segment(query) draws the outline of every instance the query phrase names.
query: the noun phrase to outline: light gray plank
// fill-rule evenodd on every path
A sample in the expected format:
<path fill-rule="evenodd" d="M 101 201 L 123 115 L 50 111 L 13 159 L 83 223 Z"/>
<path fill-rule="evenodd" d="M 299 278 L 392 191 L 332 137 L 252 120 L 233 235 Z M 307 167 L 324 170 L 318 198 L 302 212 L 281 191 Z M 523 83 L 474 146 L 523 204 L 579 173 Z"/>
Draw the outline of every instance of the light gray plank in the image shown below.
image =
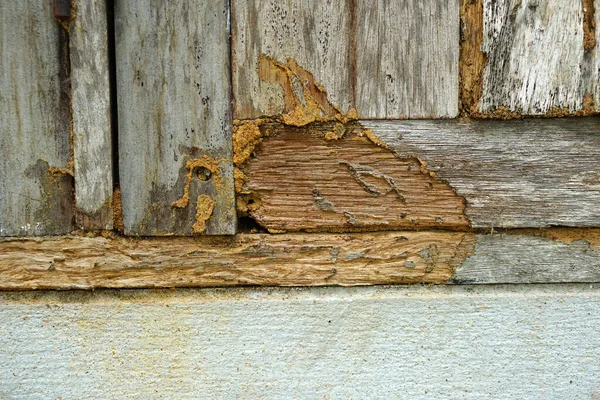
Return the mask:
<path fill-rule="evenodd" d="M 556 241 L 549 238 L 531 236 L 520 234 L 495 234 L 491 235 L 478 235 L 475 250 L 475 255 L 468 258 L 458 267 L 449 283 L 460 284 L 539 283 L 596 282 L 600 282 L 600 250 L 597 245 L 591 245 L 589 240 L 582 239 L 576 240 L 569 244 Z"/>
<path fill-rule="evenodd" d="M 233 234 L 236 228 L 231 139 L 231 107 L 227 1 L 180 0 L 176 1 L 156 0 L 144 4 L 132 0 L 116 2 L 115 12 L 119 133 L 120 183 L 126 234 L 147 235 L 192 234 L 196 233 L 219 234 Z M 213 170 L 209 180 L 204 173 Z"/>
<path fill-rule="evenodd" d="M 332 288 L 293 290 L 219 290 L 14 293 L 3 293 L 0 300 L 0 397 L 12 399 L 60 398 L 179 399 L 265 398 L 272 399 L 304 398 L 361 399 L 547 399 L 592 400 L 598 397 L 600 374 L 600 289 L 586 285 L 526 285 L 447 287 Z"/>
<path fill-rule="evenodd" d="M 112 133 L 107 28 L 107 13 L 105 0 L 87 0 L 78 2 L 76 19 L 70 24 L 70 48 L 74 159 L 75 197 L 77 212 L 77 224 L 86 229 L 112 229 L 112 194 L 113 190 L 112 171 L 112 150 L 111 137 Z"/>
<path fill-rule="evenodd" d="M 357 72 L 356 103 L 359 118 L 419 118 L 454 117 L 458 115 L 459 6 L 459 0 L 410 0 L 406 1 L 384 0 L 359 0 L 357 8 L 356 41 Z"/>
<path fill-rule="evenodd" d="M 68 174 L 68 163 L 70 159 L 69 120 L 69 95 L 67 69 L 66 34 L 54 19 L 52 2 L 32 0 L 18 0 L 0 6 L 0 236 L 12 236 L 62 234 L 69 232 L 72 226 L 72 179 Z"/>
<path fill-rule="evenodd" d="M 304 69 L 312 73 L 317 81 L 321 83 L 328 94 L 330 102 L 345 112 L 354 105 L 354 81 L 351 22 L 352 0 L 335 1 L 285 0 L 232 0 L 232 46 L 234 113 L 236 119 L 256 118 L 265 115 L 278 115 L 284 112 L 283 90 L 279 85 L 259 79 L 259 57 L 264 54 L 284 63 L 288 58 L 292 58 Z"/>
<path fill-rule="evenodd" d="M 586 95 L 598 99 L 599 93 L 598 79 L 600 62 L 597 49 L 591 52 L 584 49 L 584 14 L 582 0 L 484 0 L 483 40 L 482 50 L 487 54 L 488 62 L 484 70 L 482 96 L 478 105 L 481 112 L 493 111 L 501 107 L 522 114 L 541 115 L 549 111 L 574 113 L 585 109 Z M 595 110 L 599 111 L 600 104 L 596 100 Z M 600 1 L 595 0 L 596 11 L 600 5 Z M 596 25 L 598 26 L 598 12 L 596 12 Z"/>
<path fill-rule="evenodd" d="M 361 121 L 364 126 L 371 129 L 402 157 L 417 157 L 427 163 L 427 169 L 434 172 L 466 200 L 466 215 L 474 228 L 569 226 L 600 226 L 600 119 L 596 117 L 585 118 L 503 121 Z"/>

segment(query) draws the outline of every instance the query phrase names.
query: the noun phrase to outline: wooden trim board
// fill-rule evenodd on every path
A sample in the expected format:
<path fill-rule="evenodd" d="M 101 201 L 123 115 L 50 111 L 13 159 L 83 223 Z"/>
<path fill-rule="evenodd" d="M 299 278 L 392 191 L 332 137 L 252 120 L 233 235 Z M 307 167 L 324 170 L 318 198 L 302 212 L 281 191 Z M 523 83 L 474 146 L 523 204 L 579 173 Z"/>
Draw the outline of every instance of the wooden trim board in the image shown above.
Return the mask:
<path fill-rule="evenodd" d="M 195 287 L 242 286 L 345 286 L 411 283 L 448 283 L 455 284 L 600 282 L 600 229 L 555 229 L 551 230 L 522 230 L 501 234 L 476 234 L 460 232 L 392 232 L 352 234 L 242 234 L 230 237 L 161 238 L 143 239 L 72 236 L 51 238 L 0 239 L 0 290 Z"/>

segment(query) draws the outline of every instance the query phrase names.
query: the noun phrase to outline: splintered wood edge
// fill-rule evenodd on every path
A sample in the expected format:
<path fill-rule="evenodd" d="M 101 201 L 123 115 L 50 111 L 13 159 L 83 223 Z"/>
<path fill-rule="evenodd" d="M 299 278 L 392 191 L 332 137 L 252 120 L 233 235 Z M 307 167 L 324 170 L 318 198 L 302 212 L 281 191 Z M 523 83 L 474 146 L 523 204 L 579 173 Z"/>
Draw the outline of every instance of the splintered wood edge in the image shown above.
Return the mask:
<path fill-rule="evenodd" d="M 104 237 L 70 236 L 38 238 L 13 238 L 0 240 L 0 290 L 132 288 L 217 287 L 240 286 L 350 286 L 392 284 L 471 284 L 600 282 L 600 228 L 592 229 L 555 228 L 546 230 L 513 230 L 498 234 L 477 234 L 462 232 L 408 232 L 404 231 L 344 234 L 243 234 L 227 237 L 183 237 L 135 239 L 120 236 Z"/>

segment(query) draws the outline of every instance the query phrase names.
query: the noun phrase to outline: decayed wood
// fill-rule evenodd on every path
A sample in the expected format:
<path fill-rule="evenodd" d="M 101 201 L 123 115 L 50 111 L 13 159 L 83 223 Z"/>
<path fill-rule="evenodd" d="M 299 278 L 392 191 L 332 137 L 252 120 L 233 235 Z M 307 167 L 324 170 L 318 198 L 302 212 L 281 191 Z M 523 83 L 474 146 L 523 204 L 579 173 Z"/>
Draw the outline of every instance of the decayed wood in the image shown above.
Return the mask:
<path fill-rule="evenodd" d="M 283 89 L 277 84 L 260 79 L 259 58 L 264 54 L 282 63 L 291 58 L 301 66 L 311 72 L 329 94 L 332 102 L 345 112 L 354 105 L 354 86 L 352 40 L 352 0 L 337 1 L 275 0 L 233 0 L 232 5 L 232 56 L 234 107 L 234 118 L 239 119 L 255 118 L 264 115 L 280 115 L 284 109 Z"/>
<path fill-rule="evenodd" d="M 433 172 L 466 200 L 465 214 L 474 228 L 568 226 L 600 226 L 600 117 L 552 119 L 537 119 L 510 121 L 361 121 L 365 127 L 373 130 L 375 134 L 402 157 L 417 157 L 427 164 L 427 169 Z"/>
<path fill-rule="evenodd" d="M 116 1 L 115 14 L 119 135 L 120 182 L 125 233 L 141 235 L 198 234 L 233 234 L 236 228 L 231 141 L 231 107 L 229 50 L 227 26 L 228 20 L 228 2 L 224 0 L 212 1 L 191 0 L 173 1 L 153 0 L 150 5 L 132 1 Z"/>
<path fill-rule="evenodd" d="M 406 1 L 386 0 L 358 0 L 356 10 L 356 62 L 357 66 L 356 107 L 360 118 L 417 118 L 456 117 L 458 112 L 459 4 L 459 0 L 410 0 Z"/>
<path fill-rule="evenodd" d="M 441 228 L 454 229 L 468 229 L 468 221 L 464 215 L 464 201 L 446 184 L 428 172 L 417 157 L 399 157 L 373 140 L 372 136 L 359 126 L 337 124 L 306 128 L 296 128 L 277 124 L 260 126 L 263 138 L 254 150 L 255 156 L 243 166 L 244 182 L 238 185 L 241 211 L 245 211 L 260 224 L 272 232 L 287 231 L 321 231 L 344 232 L 378 230 Z"/>
<path fill-rule="evenodd" d="M 484 0 L 460 0 L 460 50 L 459 73 L 459 83 L 460 97 L 459 101 L 462 115 L 470 115 L 478 112 L 477 104 L 481 95 L 482 86 L 483 70 L 487 62 L 486 55 L 481 49 L 483 38 L 483 6 Z"/>
<path fill-rule="evenodd" d="M 473 251 L 474 236 L 468 233 L 430 232 L 388 232 L 369 234 L 352 234 L 238 235 L 230 237 L 158 238 L 154 239 L 65 237 L 46 240 L 36 239 L 0 239 L 0 289 L 40 289 L 164 287 L 256 285 L 284 286 L 303 285 L 358 285 L 419 282 L 440 283 L 450 279 L 455 268 Z"/>
<path fill-rule="evenodd" d="M 599 15 L 590 16 L 589 1 L 575 0 L 484 0 L 483 43 L 482 49 L 487 55 L 488 61 L 483 74 L 483 89 L 478 111 L 499 116 L 511 116 L 521 114 L 541 115 L 550 114 L 590 113 L 600 111 L 600 103 L 592 101 L 598 99 L 600 87 L 598 83 L 600 62 L 597 49 L 591 49 L 590 19 L 594 17 L 597 26 Z"/>
<path fill-rule="evenodd" d="M 52 1 L 20 0 L 3 4 L 0 8 L 0 236 L 44 235 L 68 233 L 72 227 L 72 178 L 67 164 L 70 160 L 68 61 L 68 45 L 67 34 L 53 17 Z"/>
<path fill-rule="evenodd" d="M 104 0 L 77 1 L 76 17 L 70 24 L 70 47 L 74 159 L 75 196 L 77 224 L 86 229 L 112 229 L 112 197 L 113 187 L 112 176 L 111 115 L 106 4 Z"/>
<path fill-rule="evenodd" d="M 540 231 L 534 237 L 518 231 L 512 234 L 477 235 L 476 255 L 467 259 L 456 271 L 450 282 L 456 284 L 516 283 L 583 282 L 600 282 L 600 230 L 580 231 L 573 235 L 567 229 L 562 232 L 558 230 L 548 232 Z M 567 236 L 565 241 L 561 235 Z"/>

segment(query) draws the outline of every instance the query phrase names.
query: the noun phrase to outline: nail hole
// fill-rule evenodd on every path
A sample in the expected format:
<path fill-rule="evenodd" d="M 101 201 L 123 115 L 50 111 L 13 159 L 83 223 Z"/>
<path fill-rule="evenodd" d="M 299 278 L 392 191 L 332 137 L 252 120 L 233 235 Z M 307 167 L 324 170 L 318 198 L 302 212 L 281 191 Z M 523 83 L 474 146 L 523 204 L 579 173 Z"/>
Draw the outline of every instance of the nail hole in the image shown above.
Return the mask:
<path fill-rule="evenodd" d="M 210 180 L 212 175 L 211 171 L 204 167 L 197 167 L 195 171 L 197 177 L 202 181 L 206 181 Z"/>

